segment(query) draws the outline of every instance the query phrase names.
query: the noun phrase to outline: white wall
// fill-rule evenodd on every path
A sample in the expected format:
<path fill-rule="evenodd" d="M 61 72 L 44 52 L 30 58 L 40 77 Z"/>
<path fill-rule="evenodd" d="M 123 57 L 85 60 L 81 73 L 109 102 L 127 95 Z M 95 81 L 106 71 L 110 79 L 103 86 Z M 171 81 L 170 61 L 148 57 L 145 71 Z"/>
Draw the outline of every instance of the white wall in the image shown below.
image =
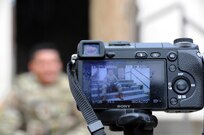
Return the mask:
<path fill-rule="evenodd" d="M 155 0 L 151 1 L 147 0 L 137 0 L 138 2 L 137 1 L 139 8 L 139 15 L 138 20 L 143 24 L 141 28 L 141 41 L 148 42 L 152 41 L 163 42 L 169 42 L 173 43 L 173 39 L 184 36 L 186 37 L 190 37 L 194 39 L 194 43 L 199 44 L 202 51 L 204 53 L 204 40 L 204 2 L 203 0 Z M 185 28 L 185 33 L 182 32 L 182 13 L 189 21 Z M 192 22 L 202 29 L 198 29 L 190 24 Z"/>
<path fill-rule="evenodd" d="M 13 37 L 12 39 L 13 33 L 12 34 L 13 29 L 12 24 L 13 23 L 12 12 L 12 3 L 14 3 L 10 0 L 0 0 L 0 104 L 7 93 L 11 88 L 12 72 L 12 60 L 13 54 L 12 56 L 13 41 Z"/>
<path fill-rule="evenodd" d="M 168 42 L 173 43 L 174 38 L 185 37 L 189 37 L 194 39 L 194 43 L 198 44 L 202 53 L 204 53 L 204 1 L 202 0 L 145 0 L 137 0 L 139 11 L 139 15 L 137 19 L 142 24 L 141 31 L 141 42 Z M 170 121 L 175 125 L 174 121 L 182 121 L 187 120 L 192 126 L 185 127 L 181 125 L 180 126 L 184 135 L 186 132 L 191 130 L 192 135 L 192 129 L 196 127 L 194 122 L 198 122 L 202 124 L 203 115 L 203 111 L 198 111 L 200 112 L 196 112 L 188 114 L 172 114 L 160 112 L 153 113 L 158 117 L 159 121 Z M 186 24 L 185 29 L 182 23 L 182 16 L 185 16 L 189 22 Z M 169 122 L 168 127 L 162 127 L 168 129 L 171 127 L 170 122 Z M 201 131 L 200 128 L 197 132 Z M 156 133 L 158 133 L 162 130 L 160 130 Z M 171 134 L 170 132 L 165 134 Z"/>

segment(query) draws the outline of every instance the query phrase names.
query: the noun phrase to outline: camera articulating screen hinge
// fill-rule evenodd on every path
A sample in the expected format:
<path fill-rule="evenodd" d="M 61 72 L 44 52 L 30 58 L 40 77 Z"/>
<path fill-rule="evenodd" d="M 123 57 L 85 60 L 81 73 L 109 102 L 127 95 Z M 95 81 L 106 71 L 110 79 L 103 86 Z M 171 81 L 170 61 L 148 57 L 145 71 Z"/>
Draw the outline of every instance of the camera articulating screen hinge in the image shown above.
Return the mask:
<path fill-rule="evenodd" d="M 204 65 L 204 54 L 203 53 L 201 54 L 202 58 L 202 62 Z"/>

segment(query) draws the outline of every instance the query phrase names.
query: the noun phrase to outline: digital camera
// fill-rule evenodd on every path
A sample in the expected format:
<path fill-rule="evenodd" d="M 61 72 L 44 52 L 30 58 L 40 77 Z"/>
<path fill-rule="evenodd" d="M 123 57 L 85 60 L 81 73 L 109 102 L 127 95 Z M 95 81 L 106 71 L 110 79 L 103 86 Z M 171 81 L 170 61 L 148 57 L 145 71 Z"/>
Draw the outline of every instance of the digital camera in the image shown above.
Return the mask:
<path fill-rule="evenodd" d="M 113 109 L 120 108 L 127 109 L 131 108 L 136 109 L 143 109 L 174 112 L 189 112 L 199 110 L 203 108 L 203 59 L 201 54 L 197 45 L 194 44 L 192 39 L 186 38 L 175 39 L 174 44 L 166 43 L 132 43 L 124 41 L 120 41 L 105 43 L 101 41 L 87 40 L 82 40 L 78 45 L 76 65 L 77 77 L 83 92 L 86 95 L 87 99 L 95 110 L 100 109 Z"/>

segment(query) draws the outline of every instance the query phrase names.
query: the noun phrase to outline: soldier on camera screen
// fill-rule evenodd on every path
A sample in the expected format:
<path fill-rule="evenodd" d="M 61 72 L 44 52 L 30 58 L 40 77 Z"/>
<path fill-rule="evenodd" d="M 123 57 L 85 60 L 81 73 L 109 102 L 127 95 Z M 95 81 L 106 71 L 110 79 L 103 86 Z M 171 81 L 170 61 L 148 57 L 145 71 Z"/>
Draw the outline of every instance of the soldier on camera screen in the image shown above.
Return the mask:
<path fill-rule="evenodd" d="M 116 97 L 116 98 L 120 98 L 121 100 L 123 99 L 122 92 L 122 87 L 118 81 L 119 81 L 118 77 L 116 77 L 115 73 L 114 75 L 114 70 L 112 69 L 107 69 L 107 73 L 103 81 L 102 90 L 102 95 L 101 93 L 102 97 L 102 100 L 106 100 L 107 91 L 108 91 L 110 92 L 108 93 L 117 91 L 118 93 Z"/>

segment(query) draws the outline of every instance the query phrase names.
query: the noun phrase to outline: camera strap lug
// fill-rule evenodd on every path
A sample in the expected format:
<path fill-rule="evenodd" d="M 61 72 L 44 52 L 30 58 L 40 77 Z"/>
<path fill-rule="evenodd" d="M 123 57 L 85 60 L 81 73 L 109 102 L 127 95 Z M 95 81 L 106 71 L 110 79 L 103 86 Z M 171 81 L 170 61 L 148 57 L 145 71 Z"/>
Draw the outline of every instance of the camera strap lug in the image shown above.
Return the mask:
<path fill-rule="evenodd" d="M 71 63 L 74 65 L 75 64 L 77 59 L 78 59 L 78 55 L 77 54 L 73 54 L 71 57 Z"/>

